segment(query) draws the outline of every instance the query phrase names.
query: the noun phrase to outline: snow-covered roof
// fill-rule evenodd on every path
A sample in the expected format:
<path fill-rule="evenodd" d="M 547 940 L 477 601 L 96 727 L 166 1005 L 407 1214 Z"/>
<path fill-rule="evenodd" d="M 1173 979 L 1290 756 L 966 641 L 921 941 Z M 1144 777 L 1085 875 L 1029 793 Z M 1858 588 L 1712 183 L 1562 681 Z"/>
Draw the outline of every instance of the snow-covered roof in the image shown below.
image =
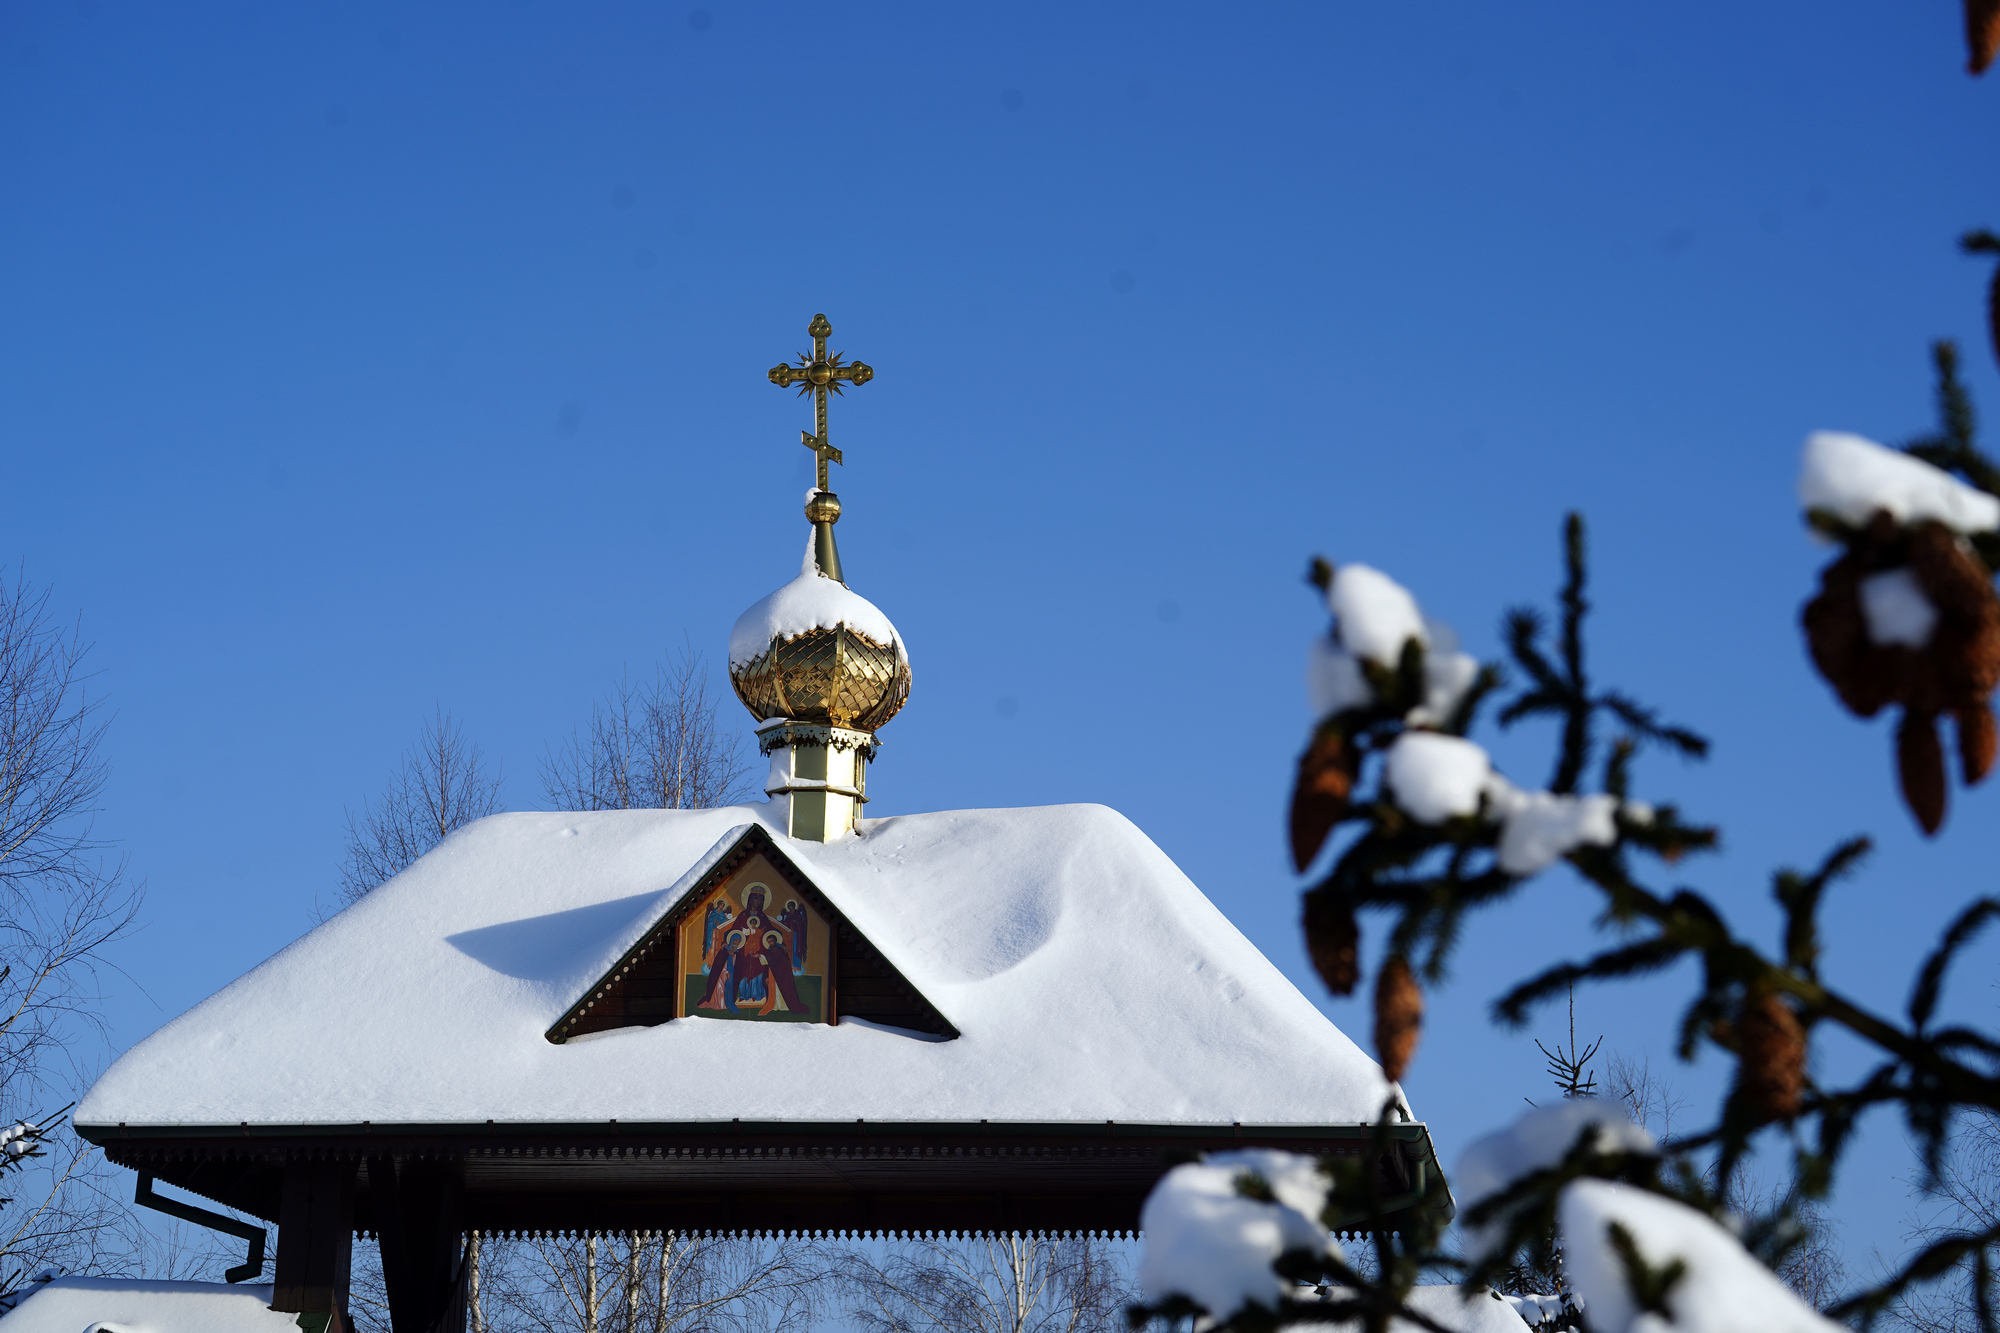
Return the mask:
<path fill-rule="evenodd" d="M 1098 805 L 915 814 L 866 822 L 864 834 L 821 845 L 788 839 L 757 805 L 712 810 L 501 814 L 464 827 L 402 874 L 129 1050 L 90 1090 L 75 1113 L 79 1125 L 327 1124 L 833 1120 L 1322 1125 L 1373 1121 L 1390 1090 L 1376 1062 L 1339 1031 L 1125 817 Z M 551 1042 L 543 1034 L 675 904 L 750 821 L 760 822 L 835 908 L 963 1034 L 947 1042 L 854 1022 L 769 1024 L 692 1018 Z M 742 1078 L 743 1069 L 787 1070 L 785 1078 Z"/>
<path fill-rule="evenodd" d="M 231 1286 L 211 1283 L 99 1278 L 62 1277 L 35 1288 L 9 1313 L 0 1317 L 0 1333 L 74 1333 L 101 1328 L 106 1333 L 298 1333 L 297 1316 L 268 1309 L 274 1289 L 269 1285 Z"/>
<path fill-rule="evenodd" d="M 774 640 L 788 639 L 815 629 L 843 626 L 881 645 L 903 645 L 889 618 L 869 601 L 819 571 L 812 544 L 809 539 L 800 575 L 745 610 L 731 630 L 729 660 L 731 667 L 740 667 L 768 651 Z"/>

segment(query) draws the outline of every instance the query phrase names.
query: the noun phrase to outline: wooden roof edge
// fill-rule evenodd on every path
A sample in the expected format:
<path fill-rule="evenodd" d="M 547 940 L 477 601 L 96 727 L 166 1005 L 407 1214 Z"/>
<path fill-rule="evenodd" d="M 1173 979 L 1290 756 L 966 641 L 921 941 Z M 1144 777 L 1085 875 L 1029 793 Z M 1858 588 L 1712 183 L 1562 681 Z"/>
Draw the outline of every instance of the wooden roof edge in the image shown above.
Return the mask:
<path fill-rule="evenodd" d="M 1436 1160 L 1426 1122 L 1406 1121 L 1383 1127 L 1365 1121 L 1321 1124 L 1231 1122 L 1017 1121 L 837 1121 L 755 1120 L 645 1121 L 635 1120 L 531 1122 L 490 1120 L 433 1122 L 314 1122 L 203 1124 L 74 1123 L 76 1134 L 96 1145 L 173 1140 L 308 1140 L 351 1139 L 364 1144 L 372 1139 L 508 1139 L 530 1137 L 624 1141 L 645 1138 L 727 1139 L 732 1137 L 837 1139 L 842 1141 L 945 1137 L 985 1140 L 1059 1139 L 1096 1141 L 1125 1139 L 1270 1140 L 1367 1140 L 1385 1129 L 1388 1137 Z"/>

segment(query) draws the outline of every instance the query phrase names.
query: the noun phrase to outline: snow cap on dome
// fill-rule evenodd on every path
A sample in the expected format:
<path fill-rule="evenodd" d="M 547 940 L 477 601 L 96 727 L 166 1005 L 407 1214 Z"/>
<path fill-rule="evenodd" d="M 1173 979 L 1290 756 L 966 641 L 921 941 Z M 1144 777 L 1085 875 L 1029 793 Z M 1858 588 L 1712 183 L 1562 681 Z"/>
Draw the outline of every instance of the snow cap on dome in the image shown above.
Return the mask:
<path fill-rule="evenodd" d="M 729 665 L 733 670 L 766 653 L 772 644 L 818 628 L 831 629 L 841 625 L 882 645 L 893 645 L 906 662 L 908 653 L 892 623 L 877 607 L 839 582 L 820 574 L 809 540 L 800 575 L 751 606 L 737 619 L 729 639 Z"/>

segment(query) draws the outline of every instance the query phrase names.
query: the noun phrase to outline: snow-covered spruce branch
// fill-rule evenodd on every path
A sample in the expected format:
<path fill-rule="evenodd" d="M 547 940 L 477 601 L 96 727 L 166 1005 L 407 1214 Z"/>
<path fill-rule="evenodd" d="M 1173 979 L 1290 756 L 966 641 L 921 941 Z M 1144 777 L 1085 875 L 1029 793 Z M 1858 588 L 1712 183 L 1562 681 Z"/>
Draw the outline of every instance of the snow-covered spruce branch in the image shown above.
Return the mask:
<path fill-rule="evenodd" d="M 1139 1278 L 1149 1301 L 1130 1310 L 1131 1325 L 1221 1316 L 1220 1325 L 1237 1333 L 1265 1333 L 1303 1323 L 1384 1329 L 1392 1317 L 1433 1333 L 1457 1333 L 1432 1312 L 1414 1308 L 1407 1300 L 1423 1261 L 1456 1262 L 1436 1253 L 1438 1225 L 1427 1218 L 1400 1245 L 1384 1233 L 1374 1237 L 1378 1278 L 1350 1261 L 1328 1227 L 1346 1209 L 1371 1210 L 1380 1200 L 1374 1172 L 1357 1161 L 1333 1158 L 1321 1161 L 1268 1148 L 1209 1154 L 1203 1161 L 1173 1168 L 1149 1197 L 1141 1218 L 1145 1247 Z M 1387 1149 L 1395 1105 L 1384 1106 L 1373 1149 Z"/>
<path fill-rule="evenodd" d="M 1306 931 L 1316 967 L 1334 990 L 1350 993 L 1359 978 L 1359 911 L 1387 911 L 1393 920 L 1376 995 L 1378 1053 L 1393 1078 L 1411 1057 L 1422 1010 L 1414 959 L 1431 982 L 1442 977 L 1467 914 L 1517 893 L 1540 869 L 1564 859 L 1604 897 L 1605 925 L 1643 935 L 1588 959 L 1547 969 L 1498 1001 L 1494 1016 L 1511 1025 L 1576 982 L 1642 975 L 1699 956 L 1704 980 L 1681 1018 L 1680 1055 L 1708 1040 L 1731 1053 L 1739 1072 L 1713 1126 L 1660 1148 L 1613 1110 L 1556 1141 L 1534 1113 L 1500 1139 L 1538 1139 L 1536 1150 L 1493 1150 L 1519 1168 L 1481 1186 L 1475 1164 L 1460 1164 L 1470 1254 L 1442 1253 L 1434 1225 L 1375 1237 L 1375 1274 L 1351 1267 L 1323 1228 L 1378 1201 L 1350 1168 L 1266 1154 L 1260 1168 L 1222 1154 L 1172 1173 L 1148 1208 L 1150 1304 L 1135 1319 L 1204 1311 L 1245 1332 L 1301 1321 L 1439 1327 L 1417 1304 L 1419 1272 L 1458 1271 L 1472 1293 L 1520 1254 L 1565 1238 L 1600 1329 L 1622 1329 L 1643 1313 L 1688 1315 L 1718 1284 L 1767 1313 L 1773 1327 L 1826 1328 L 1726 1229 L 1725 1198 L 1753 1133 L 1769 1124 L 1818 1128 L 1796 1151 L 1791 1200 L 1824 1197 L 1861 1111 L 1885 1103 L 1902 1107 L 1933 1174 L 1957 1109 L 2000 1110 L 2000 1043 L 1970 1028 L 1930 1026 L 1951 961 L 2000 911 L 1996 900 L 1973 901 L 1948 928 L 1917 976 L 1905 1022 L 1877 1015 L 1820 977 L 1818 911 L 1826 891 L 1866 855 L 1864 838 L 1840 845 L 1812 872 L 1780 871 L 1773 890 L 1784 915 L 1782 949 L 1771 955 L 1736 934 L 1713 903 L 1692 889 L 1654 890 L 1634 870 L 1634 852 L 1672 863 L 1715 844 L 1715 832 L 1629 798 L 1633 757 L 1649 742 L 1699 757 L 1702 739 L 1618 692 L 1594 690 L 1584 667 L 1585 563 L 1581 520 L 1565 525 L 1566 573 L 1555 652 L 1544 652 L 1540 616 L 1511 613 L 1505 638 L 1526 686 L 1500 708 L 1502 725 L 1544 715 L 1561 724 L 1550 788 L 1526 793 L 1503 778 L 1467 734 L 1502 673 L 1470 662 L 1393 581 L 1361 565 L 1313 570 L 1337 618 L 1334 634 L 1315 648 L 1311 689 L 1326 715 L 1301 763 L 1292 821 L 1293 852 L 1303 870 L 1334 840 L 1334 864 L 1306 896 Z M 2000 1228 L 1942 1237 L 1836 1311 L 1870 1320 L 1915 1284 L 1970 1265 L 1984 1287 Z M 1807 1043 L 1821 1022 L 1842 1028 L 1884 1053 L 1885 1061 L 1853 1087 L 1816 1088 L 1807 1073 Z M 1207 1209 L 1189 1208 L 1180 1251 L 1156 1268 L 1152 1248 L 1175 1231 L 1166 1200 L 1207 1190 Z M 1781 1217 L 1745 1233 L 1768 1263 L 1781 1259 L 1788 1243 Z M 1317 1202 L 1293 1178 L 1290 1199 L 1264 1177 L 1288 1173 L 1320 1182 Z M 1619 733 L 1601 750 L 1595 733 L 1607 724 Z"/>

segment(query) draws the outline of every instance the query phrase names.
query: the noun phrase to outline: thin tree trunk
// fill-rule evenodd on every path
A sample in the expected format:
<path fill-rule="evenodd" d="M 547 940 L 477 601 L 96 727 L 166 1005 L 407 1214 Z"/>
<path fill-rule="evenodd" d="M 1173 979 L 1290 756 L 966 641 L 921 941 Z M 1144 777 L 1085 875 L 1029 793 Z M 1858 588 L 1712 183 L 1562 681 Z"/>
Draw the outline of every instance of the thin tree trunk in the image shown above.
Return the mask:
<path fill-rule="evenodd" d="M 1014 1235 L 1007 1241 L 1013 1260 L 1014 1301 L 1012 1333 L 1017 1333 L 1027 1325 L 1032 1299 L 1029 1293 L 1029 1266 L 1031 1262 L 1031 1252 L 1029 1247 L 1033 1242 Z"/>
<path fill-rule="evenodd" d="M 481 1304 L 481 1237 L 476 1231 L 471 1235 L 468 1260 L 470 1265 L 469 1284 L 469 1312 L 470 1333 L 486 1333 Z"/>
<path fill-rule="evenodd" d="M 598 1315 L 599 1305 L 597 1253 L 597 1235 L 593 1231 L 586 1235 L 585 1249 L 586 1257 L 586 1274 L 583 1293 L 584 1315 L 584 1333 L 600 1333 Z"/>
<path fill-rule="evenodd" d="M 640 1247 L 643 1239 L 641 1233 L 629 1232 L 625 1233 L 627 1252 L 626 1258 L 622 1325 L 624 1333 L 637 1333 L 639 1290 L 639 1275 Z"/>
<path fill-rule="evenodd" d="M 669 1318 L 671 1287 L 671 1268 L 676 1233 L 669 1231 L 662 1234 L 655 1325 L 655 1333 L 664 1333 L 669 1326 Z"/>

